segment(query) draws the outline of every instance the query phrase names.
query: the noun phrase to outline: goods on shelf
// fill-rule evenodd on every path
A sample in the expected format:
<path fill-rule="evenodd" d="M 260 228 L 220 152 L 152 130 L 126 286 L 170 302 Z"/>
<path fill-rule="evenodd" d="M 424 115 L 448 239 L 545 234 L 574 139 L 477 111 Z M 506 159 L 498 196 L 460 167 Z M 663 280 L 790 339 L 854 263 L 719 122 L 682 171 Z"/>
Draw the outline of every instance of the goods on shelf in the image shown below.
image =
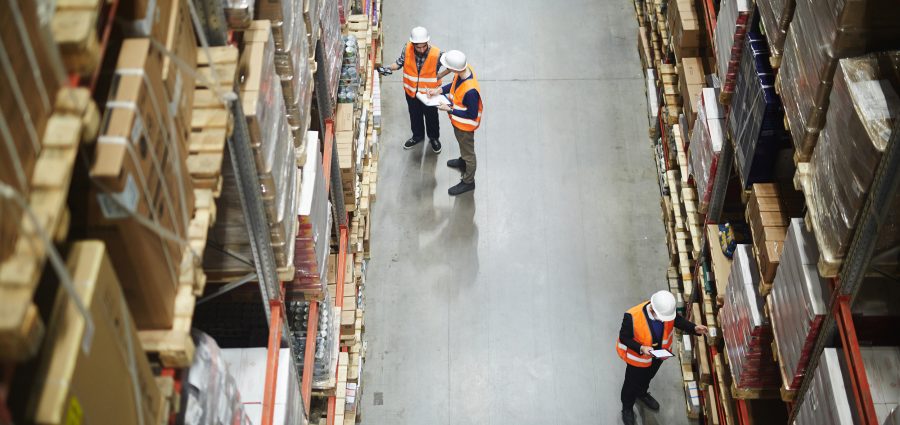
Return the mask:
<path fill-rule="evenodd" d="M 724 303 L 719 312 L 719 323 L 723 330 L 727 357 L 730 366 L 734 384 L 739 389 L 760 389 L 777 388 L 780 384 L 778 367 L 774 363 L 772 353 L 772 330 L 767 319 L 763 315 L 763 301 L 758 292 L 759 277 L 756 262 L 753 257 L 751 245 L 741 244 L 736 247 L 733 257 L 732 268 L 724 296 Z"/>
<path fill-rule="evenodd" d="M 816 266 L 818 258 L 818 252 L 813 235 L 806 230 L 802 219 L 791 219 L 784 243 L 784 250 L 772 290 L 768 298 L 768 305 L 778 353 L 777 354 L 784 390 L 795 390 L 799 388 L 807 367 L 819 329 L 829 308 L 828 302 L 831 298 L 830 283 L 819 276 Z"/>
<path fill-rule="evenodd" d="M 777 185 L 770 183 L 759 183 L 753 185 L 746 209 L 746 219 L 750 226 L 753 240 L 753 244 L 760 275 L 760 294 L 766 295 L 775 278 L 784 246 L 786 228 L 789 224 L 782 201 L 781 195 Z"/>
<path fill-rule="evenodd" d="M 186 165 L 187 148 L 179 133 L 168 131 L 174 128 L 174 122 L 165 106 L 168 102 L 162 78 L 162 53 L 152 47 L 150 39 L 125 39 L 116 67 L 116 74 L 107 104 L 89 174 L 94 183 L 88 208 L 89 235 L 103 239 L 107 244 L 137 325 L 141 329 L 161 329 L 171 326 L 174 315 L 174 303 L 185 246 L 181 242 L 164 237 L 162 231 L 169 232 L 185 240 L 194 209 L 193 185 Z M 151 221 L 152 228 L 145 225 L 142 220 Z"/>
<path fill-rule="evenodd" d="M 790 146 L 783 122 L 784 114 L 779 96 L 775 93 L 774 84 L 775 75 L 769 62 L 769 50 L 764 36 L 752 30 L 747 33 L 745 38 L 729 115 L 728 113 L 730 133 L 735 146 L 735 157 L 743 186 L 748 189 L 753 183 L 772 181 L 778 152 Z"/>
<path fill-rule="evenodd" d="M 70 423 L 75 418 L 83 418 L 108 423 L 162 423 L 160 415 L 162 399 L 140 342 L 114 268 L 107 255 L 107 248 L 101 241 L 82 241 L 74 244 L 68 258 L 68 269 L 75 284 L 74 289 L 90 315 L 94 328 L 90 334 L 86 320 L 72 302 L 71 295 L 62 287 L 58 288 L 49 324 L 47 337 L 38 366 L 37 385 L 30 398 L 28 410 L 29 420 L 38 423 Z M 102 385 L 98 385 L 98 379 L 102 379 Z M 73 405 L 78 407 L 73 414 Z"/>
<path fill-rule="evenodd" d="M 674 0 L 668 3 L 667 12 L 667 21 L 669 30 L 671 34 L 671 46 L 676 56 L 679 60 L 686 57 L 693 57 L 698 56 L 700 44 L 700 29 L 701 25 L 693 2 L 689 0 Z"/>
<path fill-rule="evenodd" d="M 796 0 L 796 8 L 787 36 L 780 74 L 781 95 L 799 160 L 807 160 L 812 153 L 824 123 L 834 76 L 838 60 L 880 50 L 900 48 L 900 10 L 892 0 L 826 0 Z"/>
<path fill-rule="evenodd" d="M 352 35 L 342 36 L 343 54 L 342 66 L 338 89 L 338 103 L 354 103 L 358 100 L 360 83 L 359 60 L 359 47 L 357 38 Z"/>
<path fill-rule="evenodd" d="M 646 70 L 646 88 L 648 110 L 649 132 L 650 138 L 655 139 L 659 134 L 659 128 L 660 124 L 659 119 L 659 94 L 657 88 L 657 71 L 651 68 Z"/>
<path fill-rule="evenodd" d="M 789 26 L 793 17 L 796 0 L 769 0 L 757 2 L 757 8 L 759 12 L 761 23 L 772 51 L 771 52 L 774 60 L 772 66 L 777 68 L 780 64 L 780 59 L 783 52 L 785 40 Z"/>
<path fill-rule="evenodd" d="M 725 141 L 725 114 L 718 98 L 718 89 L 703 87 L 697 108 L 697 120 L 693 128 L 690 145 L 688 149 L 689 168 L 696 185 L 698 198 L 700 202 L 700 212 L 705 213 L 711 197 L 714 179 L 716 179 L 718 158 Z"/>
<path fill-rule="evenodd" d="M 192 113 L 194 108 L 195 80 L 193 71 L 197 69 L 197 43 L 194 35 L 188 0 L 172 0 L 171 16 L 166 33 L 165 47 L 182 65 L 178 65 L 168 54 L 163 57 L 163 77 L 169 102 L 169 111 L 175 123 L 175 129 L 183 140 L 189 141 L 192 128 Z"/>
<path fill-rule="evenodd" d="M 750 23 L 751 13 L 751 4 L 749 0 L 722 0 L 716 22 L 714 38 L 718 68 L 718 74 L 722 81 L 722 88 L 721 92 L 723 103 L 727 103 L 734 90 L 739 70 L 742 50 L 744 46 L 744 39 Z"/>
<path fill-rule="evenodd" d="M 840 359 L 843 354 L 836 348 L 824 348 L 821 357 L 808 390 L 798 409 L 794 424 L 799 425 L 850 425 L 855 424 L 850 406 L 851 395 L 848 394 Z"/>
<path fill-rule="evenodd" d="M 192 332 L 196 350 L 193 360 L 182 383 L 181 405 L 177 422 L 186 425 L 202 425 L 225 424 L 249 425 L 260 421 L 252 422 L 245 409 L 251 406 L 242 404 L 247 401 L 239 389 L 234 373 L 243 372 L 230 367 L 226 362 L 225 351 L 220 349 L 215 340 L 200 331 Z M 263 349 L 262 371 L 252 378 L 261 383 L 265 380 L 265 349 Z M 278 379 L 282 386 L 288 383 L 286 379 Z M 261 406 L 261 396 L 258 400 Z"/>
<path fill-rule="evenodd" d="M 695 107 L 705 84 L 705 80 L 703 64 L 701 58 L 697 57 L 685 57 L 680 60 L 677 66 L 679 77 L 679 90 L 682 96 L 683 112 L 687 122 L 682 126 L 686 134 L 696 121 L 696 114 Z"/>
<path fill-rule="evenodd" d="M 322 58 L 323 62 L 318 64 L 321 70 L 324 74 L 324 79 L 326 83 L 327 97 L 332 100 L 331 105 L 336 99 L 339 79 L 342 66 L 342 61 L 344 50 L 341 34 L 341 20 L 337 5 L 337 0 L 322 0 L 322 6 L 320 20 L 320 24 L 322 31 L 321 39 L 322 51 Z"/>
<path fill-rule="evenodd" d="M 874 176 L 874 171 L 889 140 L 893 137 L 891 133 L 900 110 L 900 97 L 897 90 L 900 85 L 900 75 L 896 69 L 900 64 L 900 52 L 895 51 L 839 60 L 837 70 L 825 127 L 810 160 L 808 168 L 799 167 L 798 176 L 805 193 L 809 214 L 822 257 L 819 271 L 828 276 L 835 274 L 850 245 L 858 214 L 864 203 Z M 886 220 L 876 249 L 888 248 L 900 244 L 900 218 L 897 213 L 900 202 L 899 196 L 893 203 L 893 211 Z"/>
<path fill-rule="evenodd" d="M 326 185 L 321 155 L 317 143 L 309 143 L 306 148 L 306 164 L 302 171 L 300 201 L 298 206 L 299 232 L 295 241 L 294 274 L 292 280 L 285 288 L 289 292 L 296 291 L 315 296 L 322 295 L 327 284 L 326 277 L 332 219 L 330 203 Z M 317 133 L 310 132 L 309 140 L 317 140 Z"/>
<path fill-rule="evenodd" d="M 263 200 L 270 227 L 271 240 L 277 267 L 288 268 L 292 266 L 294 247 L 293 242 L 296 232 L 297 175 L 296 157 L 293 153 L 293 140 L 286 114 L 280 79 L 275 72 L 274 56 L 275 52 L 268 21 L 254 21 L 246 35 L 251 40 L 246 40 L 241 62 L 244 72 L 240 93 L 251 138 L 251 142 L 262 189 Z"/>
<path fill-rule="evenodd" d="M 10 63 L 0 74 L 0 93 L 3 93 L 0 111 L 5 122 L 3 140 L 10 140 L 0 151 L 0 182 L 9 185 L 25 197 L 29 196 L 35 165 L 44 143 L 45 131 L 52 114 L 60 86 L 58 76 L 64 71 L 55 65 L 59 63 L 59 52 L 55 49 L 50 49 L 41 35 L 41 26 L 38 21 L 36 5 L 32 3 L 8 2 L 0 5 L 0 52 Z M 12 254 L 16 241 L 22 211 L 4 201 L 0 207 L 0 262 Z M 24 21 L 21 27 L 12 22 L 15 13 L 20 14 Z M 29 50 L 31 55 L 17 54 Z"/>
<path fill-rule="evenodd" d="M 299 371 L 306 367 L 304 356 L 307 341 L 314 337 L 315 343 L 314 363 L 312 367 L 313 386 L 323 385 L 334 378 L 336 364 L 333 358 L 337 351 L 338 338 L 336 334 L 335 317 L 332 298 L 326 295 L 323 301 L 311 301 L 319 303 L 318 316 L 318 326 L 316 335 L 311 337 L 307 332 L 309 320 L 310 301 L 291 301 L 288 305 L 288 316 L 293 332 L 291 336 L 295 342 L 294 347 L 300 347 L 294 362 Z"/>
<path fill-rule="evenodd" d="M 268 350 L 264 347 L 259 348 L 237 348 L 220 350 L 221 361 L 226 365 L 235 384 L 234 397 L 239 403 L 238 405 L 245 414 L 244 421 L 236 422 L 241 425 L 262 424 L 263 404 Z M 308 421 L 305 415 L 299 384 L 299 375 L 294 362 L 287 361 L 291 356 L 289 348 L 280 348 L 279 353 L 279 360 L 277 369 L 272 421 L 272 425 L 306 425 Z"/>
<path fill-rule="evenodd" d="M 275 42 L 275 51 L 274 60 L 276 73 L 280 76 L 288 121 L 294 138 L 294 147 L 302 148 L 308 124 L 313 84 L 310 63 L 310 52 L 307 27 L 302 2 L 298 3 L 285 0 L 280 0 L 273 3 L 282 3 L 281 8 L 273 8 L 271 4 L 265 8 L 278 10 L 280 14 L 272 15 L 270 10 L 268 17 L 272 17 L 272 29 Z M 289 13 L 290 17 L 282 17 Z"/>
<path fill-rule="evenodd" d="M 886 422 L 892 410 L 898 407 L 900 403 L 900 363 L 900 347 L 891 347 L 882 346 L 878 347 L 859 347 L 865 369 L 871 395 L 878 423 Z"/>

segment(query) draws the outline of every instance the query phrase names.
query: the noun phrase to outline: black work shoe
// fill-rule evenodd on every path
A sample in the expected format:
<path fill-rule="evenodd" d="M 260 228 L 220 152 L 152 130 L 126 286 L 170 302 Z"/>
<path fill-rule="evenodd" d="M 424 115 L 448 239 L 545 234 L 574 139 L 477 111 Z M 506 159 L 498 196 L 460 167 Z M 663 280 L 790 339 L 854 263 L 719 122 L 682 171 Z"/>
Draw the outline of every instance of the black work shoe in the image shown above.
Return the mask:
<path fill-rule="evenodd" d="M 633 411 L 631 410 L 622 410 L 622 417 L 624 425 L 635 425 L 636 423 L 635 415 Z"/>
<path fill-rule="evenodd" d="M 648 393 L 644 395 L 637 398 L 645 405 L 645 406 L 654 411 L 659 411 L 660 407 L 659 403 Z"/>
<path fill-rule="evenodd" d="M 465 161 L 461 158 L 455 158 L 457 159 L 448 160 L 447 162 L 447 166 L 451 168 L 457 169 L 463 172 L 466 170 L 466 165 Z"/>
<path fill-rule="evenodd" d="M 475 182 L 470 183 L 466 183 L 461 181 L 460 183 L 452 187 L 448 191 L 449 195 L 454 196 L 462 194 L 471 191 L 475 189 Z"/>
<path fill-rule="evenodd" d="M 422 142 L 425 138 L 416 140 L 415 137 L 412 137 L 404 143 L 403 147 L 408 150 L 409 149 Z"/>
<path fill-rule="evenodd" d="M 437 139 L 429 139 L 429 142 L 434 153 L 438 154 L 442 151 L 442 147 L 441 142 Z"/>

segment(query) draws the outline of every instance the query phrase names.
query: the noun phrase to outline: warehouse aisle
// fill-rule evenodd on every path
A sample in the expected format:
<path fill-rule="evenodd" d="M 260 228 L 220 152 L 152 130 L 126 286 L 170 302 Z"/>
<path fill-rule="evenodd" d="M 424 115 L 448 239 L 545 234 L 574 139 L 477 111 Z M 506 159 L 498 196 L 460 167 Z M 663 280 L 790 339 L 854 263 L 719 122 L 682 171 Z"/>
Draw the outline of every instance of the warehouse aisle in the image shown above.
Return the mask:
<path fill-rule="evenodd" d="M 366 327 L 368 350 L 361 409 L 364 425 L 534 424 L 621 424 L 619 394 L 625 365 L 615 354 L 614 345 L 623 311 L 665 286 L 666 253 L 646 121 L 643 81 L 636 49 L 634 14 L 630 1 L 462 1 L 446 3 L 390 0 L 384 5 L 385 63 L 395 60 L 414 25 L 427 26 L 435 46 L 465 51 L 479 78 L 485 103 L 483 124 L 476 134 L 478 165 L 476 192 L 452 199 L 446 190 L 459 181 L 459 173 L 444 164 L 459 154 L 449 121 L 442 112 L 441 125 L 444 152 L 436 156 L 422 144 L 407 152 L 400 146 L 410 135 L 400 73 L 383 78 L 384 126 L 371 260 L 368 271 Z M 636 406 L 644 424 L 687 424 L 678 360 L 665 364 L 650 388 L 664 409 L 656 414 Z"/>

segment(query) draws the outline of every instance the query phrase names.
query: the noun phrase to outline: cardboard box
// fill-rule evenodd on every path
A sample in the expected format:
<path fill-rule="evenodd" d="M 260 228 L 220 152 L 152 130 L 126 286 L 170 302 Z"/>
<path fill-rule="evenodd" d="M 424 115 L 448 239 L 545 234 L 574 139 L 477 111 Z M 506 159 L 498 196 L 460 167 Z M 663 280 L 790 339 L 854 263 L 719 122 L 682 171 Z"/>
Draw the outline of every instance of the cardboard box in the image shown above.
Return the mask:
<path fill-rule="evenodd" d="M 41 383 L 30 398 L 28 408 L 29 419 L 40 424 L 103 423 L 113 424 L 154 423 L 163 401 L 143 350 L 117 278 L 102 241 L 82 241 L 74 244 L 69 256 L 68 267 L 76 284 L 76 290 L 87 308 L 95 326 L 94 333 L 89 342 L 89 351 L 81 350 L 86 328 L 85 321 L 63 288 L 59 288 L 50 321 L 47 339 L 40 362 L 37 381 Z"/>
<path fill-rule="evenodd" d="M 163 60 L 163 79 L 168 97 L 168 112 L 174 119 L 177 131 L 181 132 L 183 151 L 186 157 L 189 152 L 187 143 L 190 139 L 195 83 L 193 73 L 182 68 L 166 55 Z M 191 68 L 197 68 L 197 46 L 187 0 L 172 0 L 172 11 L 167 29 L 165 46 L 169 51 Z"/>
<path fill-rule="evenodd" d="M 157 230 L 146 228 L 133 216 L 137 215 L 172 233 L 186 237 L 194 207 L 193 189 L 185 158 L 180 152 L 184 140 L 168 131 L 169 116 L 167 111 L 165 89 L 161 77 L 162 58 L 160 53 L 150 47 L 149 39 L 128 39 L 123 44 L 103 121 L 90 174 L 101 184 L 91 195 L 88 218 L 91 234 L 104 240 L 111 247 L 110 254 L 117 272 L 122 279 L 125 294 L 139 329 L 159 329 L 171 326 L 180 265 L 184 247 L 176 241 L 162 237 Z"/>
<path fill-rule="evenodd" d="M 687 57 L 682 59 L 678 66 L 679 76 L 679 87 L 683 101 L 683 108 L 685 116 L 690 124 L 696 121 L 696 109 L 700 94 L 705 85 L 705 79 L 703 67 L 701 60 L 696 57 Z"/>

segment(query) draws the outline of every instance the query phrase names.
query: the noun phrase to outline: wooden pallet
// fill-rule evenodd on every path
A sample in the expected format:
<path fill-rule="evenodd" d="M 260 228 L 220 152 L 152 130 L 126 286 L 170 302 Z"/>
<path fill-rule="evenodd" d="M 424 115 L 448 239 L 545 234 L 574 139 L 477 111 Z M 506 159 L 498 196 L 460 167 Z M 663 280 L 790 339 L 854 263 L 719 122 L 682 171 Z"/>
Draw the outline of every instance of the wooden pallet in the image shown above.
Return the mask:
<path fill-rule="evenodd" d="M 195 211 L 188 230 L 188 237 L 191 249 L 186 250 L 181 264 L 179 284 L 174 302 L 174 320 L 171 328 L 162 330 L 139 330 L 139 337 L 146 353 L 158 353 L 161 362 L 166 367 L 180 368 L 189 366 L 193 360 L 195 347 L 190 333 L 195 305 L 197 296 L 203 293 L 207 279 L 202 267 L 202 254 L 205 247 L 209 230 L 214 222 L 213 215 L 215 211 L 212 191 L 205 189 L 195 189 Z"/>
<path fill-rule="evenodd" d="M 38 226 L 53 240 L 62 242 L 68 234 L 70 218 L 66 203 L 79 144 L 84 140 L 92 140 L 96 138 L 99 125 L 99 114 L 86 89 L 62 89 L 58 95 L 55 112 L 48 121 L 42 143 L 42 148 L 33 171 L 27 202 L 30 209 L 37 218 Z M 12 255 L 0 265 L 0 360 L 11 361 L 22 361 L 36 354 L 44 331 L 44 325 L 33 299 L 47 257 L 47 246 L 29 217 L 23 215 L 20 222 L 18 238 Z"/>
<path fill-rule="evenodd" d="M 233 129 L 233 116 L 219 97 L 223 94 L 231 91 L 237 70 L 238 50 L 232 46 L 209 48 L 212 63 L 205 50 L 201 49 L 197 51 L 198 77 L 195 82 L 195 92 L 193 98 L 193 108 L 191 120 L 191 135 L 188 144 L 189 156 L 186 162 L 192 178 L 194 188 L 209 189 L 216 198 L 220 195 L 222 187 L 221 171 L 225 144 Z"/>
<path fill-rule="evenodd" d="M 777 399 L 781 397 L 780 389 L 745 389 L 736 387 L 732 382 L 731 389 L 732 398 L 741 400 L 762 399 Z"/>

